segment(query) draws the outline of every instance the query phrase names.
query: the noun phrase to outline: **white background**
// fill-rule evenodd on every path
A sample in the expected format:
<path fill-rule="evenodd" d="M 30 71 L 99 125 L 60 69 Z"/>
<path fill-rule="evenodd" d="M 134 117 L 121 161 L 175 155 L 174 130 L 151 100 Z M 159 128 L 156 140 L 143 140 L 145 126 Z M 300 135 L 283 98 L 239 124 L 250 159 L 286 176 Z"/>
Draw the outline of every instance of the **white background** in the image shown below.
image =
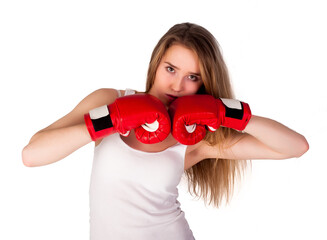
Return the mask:
<path fill-rule="evenodd" d="M 253 167 L 237 190 L 230 205 L 215 209 L 205 206 L 202 201 L 195 201 L 185 191 L 185 187 L 181 186 L 180 200 L 196 239 L 327 239 L 326 230 L 326 160 L 325 147 L 327 110 L 326 85 L 326 21 L 326 8 L 321 1 L 203 1 L 76 1 L 68 0 L 46 1 L 7 1 L 0 2 L 0 102 L 1 106 L 0 211 L 0 239 L 89 239 L 88 192 L 93 150 L 91 143 L 60 162 L 45 167 L 27 168 L 21 163 L 21 151 L 34 133 L 50 124 L 71 110 L 81 99 L 98 88 L 109 87 L 121 89 L 130 88 L 144 90 L 146 74 L 150 55 L 159 38 L 174 24 L 187 21 L 199 24 L 211 31 L 218 40 L 230 71 L 237 98 L 249 103 L 253 113 L 277 120 L 306 136 L 311 148 L 302 158 L 279 161 L 253 161 Z"/>

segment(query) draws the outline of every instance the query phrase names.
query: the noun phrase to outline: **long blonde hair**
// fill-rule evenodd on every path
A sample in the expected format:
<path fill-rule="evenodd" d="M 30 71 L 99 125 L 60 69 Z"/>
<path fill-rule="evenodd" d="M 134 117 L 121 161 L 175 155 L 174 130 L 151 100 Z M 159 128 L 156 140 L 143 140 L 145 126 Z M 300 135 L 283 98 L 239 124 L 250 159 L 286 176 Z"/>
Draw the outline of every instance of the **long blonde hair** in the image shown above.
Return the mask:
<path fill-rule="evenodd" d="M 198 25 L 190 23 L 181 23 L 173 26 L 159 41 L 153 50 L 149 65 L 146 86 L 146 93 L 150 90 L 154 82 L 158 66 L 167 49 L 173 44 L 182 44 L 195 52 L 199 59 L 200 71 L 203 84 L 197 93 L 202 94 L 209 94 L 217 98 L 234 98 L 234 96 L 227 68 L 222 56 L 218 42 L 212 34 L 204 28 Z M 247 165 L 247 161 L 241 160 L 233 160 L 213 158 L 209 159 L 204 159 L 185 172 L 188 180 L 190 193 L 200 198 L 203 198 L 205 202 L 217 207 L 219 207 L 224 200 L 228 203 L 232 195 L 236 178 L 239 180 Z M 211 146 L 217 146 L 217 150 L 227 147 L 223 144 L 227 138 L 231 137 L 235 133 L 233 129 L 219 128 L 215 133 L 207 132 L 206 136 L 204 140 Z"/>

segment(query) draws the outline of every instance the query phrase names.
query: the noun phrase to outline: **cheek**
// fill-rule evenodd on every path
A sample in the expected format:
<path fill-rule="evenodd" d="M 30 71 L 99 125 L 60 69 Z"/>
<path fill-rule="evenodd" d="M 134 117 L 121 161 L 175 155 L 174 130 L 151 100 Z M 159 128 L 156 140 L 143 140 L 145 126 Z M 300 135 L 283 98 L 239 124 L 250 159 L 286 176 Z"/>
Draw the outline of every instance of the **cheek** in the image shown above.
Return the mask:
<path fill-rule="evenodd" d="M 157 77 L 154 82 L 154 85 L 158 88 L 160 89 L 161 88 L 164 86 L 165 86 L 165 82 L 163 78 L 161 77 Z"/>
<path fill-rule="evenodd" d="M 162 72 L 158 72 L 158 74 L 156 76 L 155 80 L 155 84 L 158 86 L 163 86 L 161 87 L 169 85 L 170 79 L 169 80 L 169 75 L 165 74 L 167 73 Z"/>
<path fill-rule="evenodd" d="M 192 94 L 196 93 L 199 89 L 201 87 L 202 83 L 190 82 L 187 86 L 187 87 L 186 91 L 190 94 Z"/>

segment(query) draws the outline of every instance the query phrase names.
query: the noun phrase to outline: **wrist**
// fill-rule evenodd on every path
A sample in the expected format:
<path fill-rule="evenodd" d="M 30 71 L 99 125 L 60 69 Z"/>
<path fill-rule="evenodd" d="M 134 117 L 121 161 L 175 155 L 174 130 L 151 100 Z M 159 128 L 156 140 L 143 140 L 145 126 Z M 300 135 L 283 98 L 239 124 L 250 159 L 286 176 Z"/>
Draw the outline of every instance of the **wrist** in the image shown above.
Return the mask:
<path fill-rule="evenodd" d="M 220 101 L 222 105 L 221 111 L 220 109 L 221 119 L 221 125 L 225 127 L 231 128 L 239 131 L 243 131 L 246 127 L 251 118 L 252 114 L 249 106 L 247 103 L 243 102 L 233 99 L 227 99 L 221 98 Z"/>
<path fill-rule="evenodd" d="M 84 116 L 85 123 L 92 140 L 95 141 L 111 134 L 115 132 L 115 129 L 112 122 L 107 105 L 106 105 L 93 109 L 86 114 Z"/>

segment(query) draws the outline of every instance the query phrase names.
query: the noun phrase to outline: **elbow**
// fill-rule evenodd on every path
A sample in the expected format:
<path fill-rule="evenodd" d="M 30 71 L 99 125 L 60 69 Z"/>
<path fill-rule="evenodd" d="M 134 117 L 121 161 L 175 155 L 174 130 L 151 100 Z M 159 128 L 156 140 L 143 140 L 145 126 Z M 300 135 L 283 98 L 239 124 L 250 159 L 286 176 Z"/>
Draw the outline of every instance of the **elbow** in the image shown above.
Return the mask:
<path fill-rule="evenodd" d="M 305 138 L 301 134 L 300 137 L 295 141 L 290 141 L 290 143 L 285 150 L 285 152 L 280 155 L 277 159 L 284 159 L 299 158 L 306 153 L 309 149 L 309 144 Z"/>
<path fill-rule="evenodd" d="M 299 142 L 296 146 L 296 151 L 294 157 L 298 158 L 305 154 L 309 149 L 309 144 L 304 136 L 301 136 L 300 140 L 299 138 Z"/>
<path fill-rule="evenodd" d="M 37 133 L 34 135 L 33 135 L 31 139 L 27 145 L 23 148 L 22 153 L 22 160 L 23 164 L 27 167 L 35 167 L 35 161 L 32 160 L 35 159 L 35 153 L 34 153 L 32 145 L 31 147 L 31 142 L 34 140 Z"/>
<path fill-rule="evenodd" d="M 23 164 L 27 167 L 34 167 L 36 166 L 34 162 L 33 161 L 33 155 L 31 150 L 29 146 L 28 145 L 24 147 L 22 151 L 22 160 Z"/>

